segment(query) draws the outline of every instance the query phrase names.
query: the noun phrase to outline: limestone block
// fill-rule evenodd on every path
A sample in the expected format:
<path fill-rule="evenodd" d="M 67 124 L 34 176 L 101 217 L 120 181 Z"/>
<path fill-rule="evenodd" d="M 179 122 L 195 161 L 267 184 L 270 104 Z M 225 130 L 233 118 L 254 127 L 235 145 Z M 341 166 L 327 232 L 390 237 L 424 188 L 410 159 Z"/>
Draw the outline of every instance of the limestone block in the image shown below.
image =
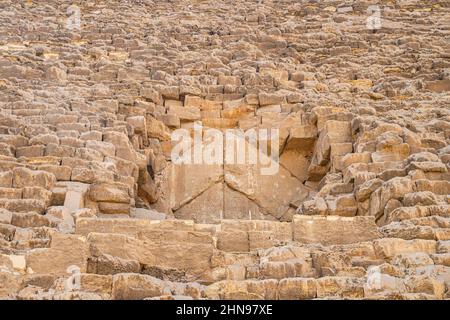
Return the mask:
<path fill-rule="evenodd" d="M 148 87 L 142 87 L 140 91 L 140 95 L 145 98 L 157 104 L 161 103 L 162 99 L 162 96 L 160 92 L 154 88 Z"/>
<path fill-rule="evenodd" d="M 450 214 L 450 205 L 442 205 L 420 206 L 419 205 L 412 207 L 401 207 L 397 208 L 391 212 L 387 218 L 388 222 L 394 221 L 398 221 L 407 220 L 415 218 L 420 218 L 432 216 L 437 216 L 448 217 Z"/>
<path fill-rule="evenodd" d="M 188 202 L 178 209 L 174 211 L 174 216 L 178 219 L 193 220 L 198 223 L 215 223 L 224 216 L 224 190 L 223 192 L 224 185 L 221 183 L 216 183 Z"/>
<path fill-rule="evenodd" d="M 356 215 L 357 208 L 357 204 L 355 198 L 353 194 L 349 194 L 345 195 L 339 195 L 333 198 L 326 200 L 329 214 L 339 216 L 351 217 Z"/>
<path fill-rule="evenodd" d="M 145 275 L 123 273 L 125 274 L 118 274 L 113 276 L 112 283 L 112 299 L 117 300 L 141 300 L 145 298 L 149 298 L 159 296 L 166 294 L 171 294 L 170 287 L 167 286 L 166 282 L 151 276 Z"/>
<path fill-rule="evenodd" d="M 259 103 L 261 106 L 272 105 L 280 104 L 284 100 L 284 96 L 281 94 L 273 93 L 259 92 L 258 96 L 259 102 Z"/>
<path fill-rule="evenodd" d="M 0 198 L 11 199 L 21 199 L 22 197 L 23 190 L 22 189 L 8 188 L 0 188 Z"/>
<path fill-rule="evenodd" d="M 229 187 L 242 193 L 255 202 L 260 207 L 261 211 L 264 211 L 273 216 L 279 218 L 288 213 L 290 207 L 290 203 L 295 203 L 301 201 L 306 198 L 308 194 L 308 190 L 298 179 L 294 177 L 283 167 L 278 165 L 278 172 L 276 169 L 277 162 L 269 157 L 261 154 L 257 165 L 224 164 L 224 174 L 225 182 Z M 246 152 L 250 152 L 251 148 L 250 144 L 246 143 Z M 270 174 L 265 174 L 268 170 Z"/>
<path fill-rule="evenodd" d="M 324 217 L 320 216 L 307 216 L 295 215 L 293 220 L 294 240 L 303 243 L 321 243 L 325 245 L 338 244 L 348 244 L 362 241 L 366 241 L 376 239 L 380 237 L 379 233 L 372 217 L 348 217 L 328 216 Z"/>
<path fill-rule="evenodd" d="M 52 165 L 41 165 L 36 168 L 39 170 L 46 171 L 54 175 L 57 181 L 70 181 L 71 176 L 72 172 L 72 168 L 68 166 Z"/>
<path fill-rule="evenodd" d="M 47 189 L 47 190 L 52 188 L 56 182 L 56 178 L 53 174 L 43 171 L 33 171 L 29 169 L 23 168 L 15 168 L 13 171 L 13 186 L 17 188 L 28 186 L 30 187 L 32 186 L 41 187 Z"/>
<path fill-rule="evenodd" d="M 310 278 L 291 278 L 280 280 L 278 287 L 278 291 L 279 299 L 284 300 L 293 300 L 312 299 L 316 298 L 317 294 L 316 283 L 316 279 Z"/>
<path fill-rule="evenodd" d="M 9 297 L 12 298 L 13 295 L 19 290 L 20 286 L 20 275 L 9 270 L 0 270 L 0 298 L 5 299 Z"/>
<path fill-rule="evenodd" d="M 39 144 L 42 145 L 46 145 L 52 143 L 58 145 L 59 143 L 59 139 L 57 135 L 51 134 L 40 134 L 36 136 L 31 138 L 30 137 L 29 144 L 31 145 L 35 145 Z"/>
<path fill-rule="evenodd" d="M 359 202 L 362 202 L 370 198 L 371 193 L 377 189 L 382 185 L 383 181 L 380 179 L 370 179 L 372 180 L 368 180 L 362 184 L 358 187 L 355 193 L 356 200 Z"/>
<path fill-rule="evenodd" d="M 238 300 L 243 299 L 248 300 L 271 299 L 275 299 L 278 285 L 278 281 L 273 279 L 266 280 L 256 280 L 234 281 L 229 280 L 217 282 L 208 286 L 205 290 L 206 297 L 210 299 L 215 299 Z"/>
<path fill-rule="evenodd" d="M 228 252 L 248 252 L 250 247 L 249 246 L 249 239 L 247 231 L 239 231 L 222 231 L 218 233 L 217 248 L 221 250 Z"/>
<path fill-rule="evenodd" d="M 98 254 L 107 254 L 129 260 L 136 260 L 145 265 L 175 269 L 181 272 L 185 272 L 186 278 L 198 279 L 199 278 L 208 279 L 213 248 L 212 238 L 205 233 L 199 233 L 200 238 L 195 234 L 184 231 L 175 231 L 165 235 L 164 231 L 156 232 L 148 233 L 140 240 L 122 235 L 106 233 L 89 233 L 88 240 Z M 177 233 L 179 237 L 173 238 Z M 186 252 L 192 253 L 186 256 Z"/>
<path fill-rule="evenodd" d="M 421 239 L 407 240 L 392 238 L 385 238 L 374 241 L 374 246 L 375 252 L 377 256 L 386 259 L 390 259 L 397 255 L 402 254 L 417 252 L 422 252 L 430 254 L 436 253 L 436 241 L 432 240 L 423 240 Z"/>
<path fill-rule="evenodd" d="M 128 190 L 126 186 L 119 183 L 113 183 L 109 184 L 105 183 L 95 183 L 90 186 L 89 191 L 89 196 L 91 200 L 96 201 L 120 203 L 129 203 L 130 197 Z"/>
<path fill-rule="evenodd" d="M 181 120 L 192 121 L 200 120 L 201 118 L 200 108 L 198 107 L 186 107 L 170 106 L 167 114 L 179 117 Z"/>
<path fill-rule="evenodd" d="M 115 156 L 115 146 L 111 143 L 103 141 L 89 140 L 87 141 L 86 142 L 86 148 L 92 149 L 97 151 L 101 153 L 104 156 Z"/>
<path fill-rule="evenodd" d="M 134 260 L 129 260 L 123 259 L 106 254 L 103 254 L 97 257 L 89 257 L 87 265 L 87 272 L 102 275 L 109 275 L 121 273 L 140 273 L 140 265 L 138 261 Z"/>
<path fill-rule="evenodd" d="M 397 161 L 406 159 L 409 156 L 410 152 L 410 148 L 408 144 L 404 143 L 396 145 L 390 145 L 386 146 L 382 149 L 376 152 L 372 153 L 371 157 L 373 162 L 378 162 Z"/>
<path fill-rule="evenodd" d="M 312 149 L 317 138 L 317 128 L 311 125 L 302 126 L 294 127 L 290 128 L 289 133 L 289 137 L 286 145 L 286 149 L 298 149 L 302 151 L 307 151 Z"/>
<path fill-rule="evenodd" d="M 218 101 L 206 100 L 201 98 L 197 96 L 193 96 L 187 95 L 189 96 L 185 96 L 184 105 L 184 106 L 189 107 L 196 107 L 201 108 L 199 109 L 203 111 L 210 110 L 218 110 L 222 109 L 222 103 Z"/>
<path fill-rule="evenodd" d="M 170 140 L 170 130 L 163 122 L 158 120 L 151 116 L 147 116 L 146 119 L 146 124 L 147 134 L 149 138 L 155 138 L 164 141 Z M 170 114 L 166 116 L 168 116 L 177 119 L 182 118 L 177 115 L 172 115 Z M 174 123 L 176 127 L 176 125 L 178 123 Z"/>
<path fill-rule="evenodd" d="M 40 157 L 44 155 L 45 147 L 42 145 L 34 145 L 32 146 L 20 147 L 16 148 L 16 150 L 15 154 L 17 158 L 24 157 Z"/>
<path fill-rule="evenodd" d="M 182 206 L 197 197 L 219 181 L 223 175 L 221 165 L 211 165 L 191 164 L 183 165 L 171 164 L 169 174 L 170 174 L 169 179 L 170 203 L 173 210 L 177 210 Z"/>
<path fill-rule="evenodd" d="M 3 199 L 0 203 L 0 207 L 8 210 L 12 212 L 35 212 L 41 214 L 43 214 L 46 208 L 46 204 L 45 201 L 36 199 Z"/>
<path fill-rule="evenodd" d="M 105 294 L 109 297 L 111 295 L 112 285 L 112 277 L 107 275 L 87 274 L 80 274 L 80 291 L 91 292 L 101 294 Z"/>
<path fill-rule="evenodd" d="M 22 198 L 25 199 L 32 199 L 41 200 L 46 204 L 44 205 L 49 206 L 51 202 L 52 192 L 43 188 L 39 187 L 26 187 L 22 189 Z"/>
<path fill-rule="evenodd" d="M 79 268 L 80 272 L 86 272 L 87 260 L 89 252 L 88 244 L 86 238 L 76 235 L 69 235 L 56 233 L 52 235 L 50 248 L 38 249 L 34 249 L 28 252 L 26 256 L 27 267 L 34 273 L 70 274 L 68 268 L 72 266 Z"/>
<path fill-rule="evenodd" d="M 264 215 L 260 211 L 258 205 L 253 201 L 247 198 L 246 196 L 239 192 L 235 191 L 224 184 L 223 187 L 223 219 L 263 219 Z"/>
<path fill-rule="evenodd" d="M 130 203 L 126 203 L 108 202 L 98 202 L 98 208 L 101 213 L 108 214 L 129 214 L 131 206 Z"/>
<path fill-rule="evenodd" d="M 331 297 L 333 296 L 337 297 L 356 298 L 362 298 L 364 295 L 364 279 L 357 278 L 353 277 L 336 277 L 328 276 L 317 279 L 316 285 L 317 289 L 317 298 L 327 297 Z"/>

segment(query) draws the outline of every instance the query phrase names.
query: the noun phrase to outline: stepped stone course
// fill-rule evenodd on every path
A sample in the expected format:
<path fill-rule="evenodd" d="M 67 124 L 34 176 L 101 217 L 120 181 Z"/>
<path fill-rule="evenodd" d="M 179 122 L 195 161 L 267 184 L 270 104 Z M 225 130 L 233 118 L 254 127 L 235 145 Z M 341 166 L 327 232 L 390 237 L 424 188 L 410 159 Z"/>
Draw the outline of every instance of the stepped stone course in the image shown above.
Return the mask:
<path fill-rule="evenodd" d="M 39 300 L 146 299 L 450 299 L 450 59 L 448 39 L 450 35 L 450 4 L 446 1 L 338 1 L 332 0 L 232 1 L 195 0 L 27 1 L 4 0 L 0 4 L 0 299 Z M 279 153 L 278 169 L 274 175 L 263 174 L 261 163 L 227 163 L 226 144 L 218 163 L 175 163 L 173 134 L 182 129 L 194 138 L 199 125 L 225 140 L 230 129 L 250 130 L 277 129 L 278 135 L 257 158 L 268 163 Z M 243 138 L 239 140 L 249 154 L 258 148 Z M 380 27 L 372 28 L 373 19 L 380 19 Z"/>

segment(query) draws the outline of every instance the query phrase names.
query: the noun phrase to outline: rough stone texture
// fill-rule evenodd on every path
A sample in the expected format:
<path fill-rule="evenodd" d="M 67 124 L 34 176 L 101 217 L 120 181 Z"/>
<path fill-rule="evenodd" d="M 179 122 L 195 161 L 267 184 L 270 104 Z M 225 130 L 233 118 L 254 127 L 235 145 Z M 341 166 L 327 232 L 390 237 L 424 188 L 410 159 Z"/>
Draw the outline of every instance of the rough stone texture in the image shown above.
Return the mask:
<path fill-rule="evenodd" d="M 450 79 L 448 47 L 450 8 L 447 1 L 381 1 L 381 28 L 370 30 L 369 1 L 214 1 L 210 0 L 138 1 L 76 1 L 70 9 L 68 1 L 5 1 L 0 6 L 0 299 L 442 299 L 450 299 Z M 279 150 L 279 170 L 273 175 L 263 175 L 261 163 L 176 164 L 171 157 L 174 146 L 171 136 L 175 129 L 184 129 L 193 137 L 199 124 L 225 137 L 227 129 L 279 129 L 278 143 L 272 142 L 259 158 L 266 163 Z M 243 139 L 247 152 L 255 150 Z M 79 27 L 76 18 L 77 7 L 80 11 Z"/>
<path fill-rule="evenodd" d="M 295 216 L 293 222 L 293 236 L 294 240 L 303 243 L 321 243 L 325 245 L 336 244 L 346 244 L 377 239 L 380 235 L 375 225 L 373 217 L 347 217 L 331 216 L 321 217 Z"/>

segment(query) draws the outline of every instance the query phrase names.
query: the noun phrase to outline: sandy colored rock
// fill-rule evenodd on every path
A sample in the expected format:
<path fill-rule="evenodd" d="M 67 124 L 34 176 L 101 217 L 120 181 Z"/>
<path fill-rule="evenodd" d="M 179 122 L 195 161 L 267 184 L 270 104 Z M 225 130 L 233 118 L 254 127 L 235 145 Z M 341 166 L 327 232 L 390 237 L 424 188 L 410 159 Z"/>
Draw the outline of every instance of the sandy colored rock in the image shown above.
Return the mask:
<path fill-rule="evenodd" d="M 293 222 L 294 240 L 304 243 L 321 243 L 325 245 L 338 244 L 345 244 L 377 239 L 380 235 L 372 217 L 339 217 L 335 216 L 319 217 L 295 216 Z"/>
<path fill-rule="evenodd" d="M 450 131 L 448 47 L 450 8 L 445 1 L 400 1 L 332 3 L 328 1 L 107 1 L 80 1 L 70 4 L 57 0 L 45 2 L 5 0 L 1 5 L 0 79 L 0 299 L 27 300 L 83 300 L 136 299 L 154 300 L 231 299 L 359 299 L 446 300 L 450 298 Z M 177 156 L 191 154 L 190 159 Z"/>

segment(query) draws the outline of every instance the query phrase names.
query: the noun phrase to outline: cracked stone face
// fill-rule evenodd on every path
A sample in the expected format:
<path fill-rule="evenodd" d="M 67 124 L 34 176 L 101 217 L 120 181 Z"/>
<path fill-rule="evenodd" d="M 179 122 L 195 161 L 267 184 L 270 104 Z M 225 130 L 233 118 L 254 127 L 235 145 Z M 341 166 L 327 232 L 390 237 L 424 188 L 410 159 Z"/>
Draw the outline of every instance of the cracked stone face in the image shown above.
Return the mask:
<path fill-rule="evenodd" d="M 272 1 L 153 0 L 131 1 L 4 1 L 0 5 L 0 299 L 438 299 L 450 299 L 450 75 L 448 46 L 450 10 L 447 1 L 348 2 L 296 0 Z"/>

